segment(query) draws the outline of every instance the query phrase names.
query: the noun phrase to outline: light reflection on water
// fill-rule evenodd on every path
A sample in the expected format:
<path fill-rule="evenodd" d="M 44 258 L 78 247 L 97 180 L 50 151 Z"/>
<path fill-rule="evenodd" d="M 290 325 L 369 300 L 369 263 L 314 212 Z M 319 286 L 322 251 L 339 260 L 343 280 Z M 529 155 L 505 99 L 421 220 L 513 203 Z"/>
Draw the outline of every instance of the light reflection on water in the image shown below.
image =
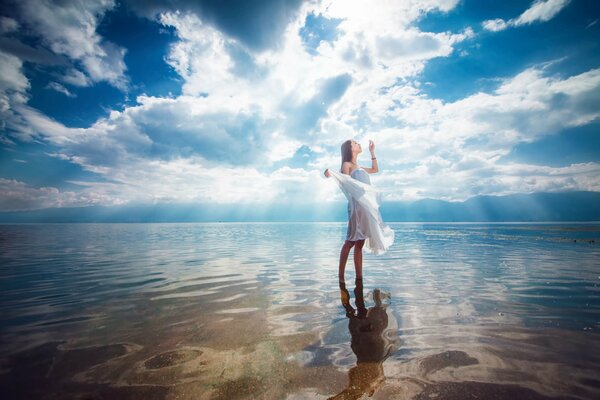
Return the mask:
<path fill-rule="evenodd" d="M 102 390 L 125 397 L 178 395 L 183 398 L 221 398 L 261 396 L 265 398 L 327 398 L 341 392 L 348 399 L 373 391 L 375 398 L 417 398 L 439 393 L 485 394 L 489 385 L 517 385 L 521 392 L 503 388 L 506 397 L 567 396 L 592 399 L 600 394 L 596 372 L 600 366 L 600 225 L 452 224 L 389 224 L 396 231 L 396 244 L 383 256 L 364 255 L 364 308 L 354 284 L 352 256 L 346 269 L 348 304 L 337 281 L 338 254 L 347 228 L 343 223 L 218 223 L 210 224 L 62 224 L 0 225 L 0 357 L 0 384 L 16 396 L 23 390 L 78 394 Z M 33 363 L 39 366 L 36 389 L 16 389 L 22 368 Z M 361 356 L 381 345 L 391 350 L 383 356 L 363 362 Z M 379 307 L 376 301 L 382 293 L 386 297 Z M 358 314 L 348 314 L 349 304 Z"/>

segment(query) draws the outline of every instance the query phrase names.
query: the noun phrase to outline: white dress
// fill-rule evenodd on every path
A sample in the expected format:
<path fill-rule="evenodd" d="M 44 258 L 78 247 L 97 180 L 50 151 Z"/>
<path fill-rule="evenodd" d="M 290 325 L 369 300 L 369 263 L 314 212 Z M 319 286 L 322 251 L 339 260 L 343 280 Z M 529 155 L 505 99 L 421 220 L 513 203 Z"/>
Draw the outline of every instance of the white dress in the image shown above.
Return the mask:
<path fill-rule="evenodd" d="M 383 222 L 381 215 L 379 211 L 380 199 L 379 193 L 374 187 L 370 185 L 370 179 L 368 174 L 363 168 L 359 167 L 353 171 L 350 176 L 329 170 L 332 178 L 334 179 L 348 200 L 348 225 L 346 239 L 350 241 L 365 240 L 364 248 L 367 252 L 376 254 L 382 254 L 394 243 L 394 231 Z"/>

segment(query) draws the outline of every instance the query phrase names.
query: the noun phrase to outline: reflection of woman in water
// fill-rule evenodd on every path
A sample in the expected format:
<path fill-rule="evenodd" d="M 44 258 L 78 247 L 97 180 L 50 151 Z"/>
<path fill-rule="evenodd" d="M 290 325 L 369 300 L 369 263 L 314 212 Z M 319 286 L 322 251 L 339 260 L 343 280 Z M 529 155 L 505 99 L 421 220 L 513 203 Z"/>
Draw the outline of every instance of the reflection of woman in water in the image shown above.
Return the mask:
<path fill-rule="evenodd" d="M 367 310 L 364 301 L 362 280 L 356 280 L 355 299 L 357 310 L 354 310 L 350 304 L 350 297 L 344 283 L 340 281 L 341 301 L 346 311 L 346 315 L 349 319 L 348 327 L 351 334 L 351 347 L 357 358 L 357 365 L 350 369 L 348 388 L 329 399 L 357 399 L 366 394 L 372 396 L 385 380 L 383 368 L 383 361 L 393 352 L 397 349 L 399 341 L 397 337 L 397 324 L 392 314 L 388 314 L 386 307 L 382 302 L 383 294 L 377 288 L 373 292 L 373 299 L 376 305 Z"/>
<path fill-rule="evenodd" d="M 348 206 L 348 223 L 346 239 L 340 252 L 339 269 L 339 282 L 345 282 L 344 273 L 349 251 L 354 247 L 354 259 L 356 278 L 362 280 L 362 251 L 364 244 L 366 251 L 378 254 L 385 252 L 394 241 L 394 232 L 384 224 L 379 211 L 378 193 L 371 187 L 368 173 L 375 173 L 379 171 L 375 152 L 375 146 L 373 142 L 369 141 L 369 149 L 371 154 L 372 164 L 371 168 L 360 167 L 357 163 L 357 157 L 362 151 L 361 145 L 353 140 L 348 140 L 341 145 L 342 160 L 341 173 L 325 169 L 325 176 L 334 178 L 349 201 Z"/>

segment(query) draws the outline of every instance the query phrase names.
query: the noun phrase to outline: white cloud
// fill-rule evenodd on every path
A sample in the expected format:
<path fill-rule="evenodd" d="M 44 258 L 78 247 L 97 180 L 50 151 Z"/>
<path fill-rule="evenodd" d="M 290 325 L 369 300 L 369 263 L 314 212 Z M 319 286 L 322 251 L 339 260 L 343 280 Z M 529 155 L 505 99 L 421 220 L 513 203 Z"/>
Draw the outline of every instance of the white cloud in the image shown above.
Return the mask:
<path fill-rule="evenodd" d="M 66 83 L 76 86 L 83 87 L 91 85 L 92 83 L 91 79 L 86 75 L 80 71 L 71 67 L 70 69 L 66 70 L 61 79 Z"/>
<path fill-rule="evenodd" d="M 471 28 L 457 34 L 420 32 L 408 24 L 427 10 L 438 9 L 446 11 L 457 5 L 455 1 L 406 3 L 393 2 L 369 4 L 369 19 L 359 10 L 352 11 L 353 7 L 366 6 L 359 1 L 336 9 L 338 3 L 318 5 L 307 3 L 296 20 L 291 22 L 285 32 L 281 48 L 257 54 L 250 53 L 243 45 L 206 24 L 193 14 L 167 13 L 158 17 L 161 23 L 175 28 L 181 40 L 172 46 L 167 60 L 185 80 L 184 93 L 188 95 L 208 94 L 216 102 L 236 102 L 241 108 L 257 104 L 265 114 L 272 115 L 281 111 L 281 104 L 300 104 L 313 96 L 320 82 L 327 77 L 334 77 L 348 72 L 358 85 L 353 85 L 354 95 L 367 94 L 374 97 L 379 87 L 392 83 L 399 76 L 413 76 L 422 70 L 424 61 L 431 58 L 450 55 L 454 44 L 474 36 Z M 299 33 L 307 14 L 312 12 L 323 12 L 326 17 L 346 19 L 340 26 L 341 33 L 335 42 L 329 43 L 323 42 L 316 56 L 308 54 L 304 48 Z M 240 60 L 235 57 L 235 51 L 245 54 L 245 68 L 258 71 L 247 78 L 233 73 Z M 385 18 L 384 22 L 377 20 L 376 15 Z"/>
<path fill-rule="evenodd" d="M 565 7 L 569 4 L 570 0 L 535 0 L 530 7 L 519 16 L 508 21 L 501 19 L 486 20 L 482 24 L 484 29 L 492 31 L 500 31 L 512 26 L 519 26 L 531 24 L 537 22 L 546 22 L 554 17 Z"/>
<path fill-rule="evenodd" d="M 48 89 L 53 90 L 63 94 L 68 97 L 69 97 L 73 98 L 77 96 L 71 92 L 65 87 L 59 83 L 55 82 L 49 82 L 45 89 Z"/>
<path fill-rule="evenodd" d="M 9 17 L 4 16 L 0 16 L 0 34 L 4 34 L 14 32 L 18 30 L 19 28 L 19 23 L 15 20 Z"/>
<path fill-rule="evenodd" d="M 223 89 L 231 89 L 236 80 L 230 71 L 234 63 L 226 49 L 227 43 L 235 41 L 229 40 L 220 32 L 208 25 L 203 24 L 201 20 L 194 14 L 182 14 L 178 13 L 166 13 L 159 16 L 159 20 L 163 25 L 174 27 L 180 40 L 172 45 L 167 61 L 185 80 L 183 92 L 189 95 L 193 95 L 222 93 Z M 232 83 L 224 85 L 228 80 Z"/>
<path fill-rule="evenodd" d="M 391 33 L 405 28 L 421 16 L 429 12 L 436 11 L 447 12 L 455 8 L 460 0 L 443 0 L 405 1 L 383 0 L 375 3 L 358 0 L 349 0 L 345 1 L 324 1 L 315 7 L 314 11 L 330 18 L 344 19 L 340 27 L 347 32 L 362 32 L 366 34 L 374 28 L 378 34 Z"/>
<path fill-rule="evenodd" d="M 518 143 L 534 141 L 544 136 L 554 134 L 566 128 L 584 125 L 600 118 L 600 110 L 597 106 L 600 86 L 600 70 L 596 69 L 564 79 L 545 76 L 543 70 L 532 68 L 504 81 L 493 94 L 479 93 L 448 104 L 422 96 L 415 91 L 389 92 L 388 96 L 399 102 L 396 108 L 387 110 L 382 119 L 394 119 L 390 127 L 369 134 L 378 144 L 378 158 L 381 170 L 380 182 L 390 194 L 390 198 L 418 198 L 427 197 L 460 200 L 479 194 L 505 194 L 523 191 L 586 190 L 599 190 L 599 182 L 595 174 L 598 164 L 592 163 L 583 168 L 576 166 L 561 168 L 528 166 L 533 170 L 542 172 L 529 178 L 536 180 L 536 184 L 527 183 L 527 166 L 515 165 L 502 161 Z M 524 181 L 519 183 L 518 178 L 522 172 Z"/>
<path fill-rule="evenodd" d="M 59 2 L 28 0 L 16 2 L 22 19 L 29 29 L 42 39 L 42 42 L 57 54 L 62 54 L 77 62 L 86 74 L 85 78 L 72 79 L 77 75 L 82 75 L 81 71 L 67 73 L 65 77 L 66 82 L 83 86 L 95 82 L 106 81 L 118 88 L 125 90 L 127 83 L 127 79 L 125 75 L 126 67 L 124 60 L 125 49 L 103 39 L 96 31 L 99 23 L 106 12 L 115 6 L 115 2 L 111 0 L 101 0 L 81 2 Z"/>
<path fill-rule="evenodd" d="M 477 194 L 504 194 L 537 191 L 582 190 L 600 190 L 597 163 L 581 164 L 558 168 L 507 163 L 500 161 L 516 144 L 533 140 L 571 126 L 584 124 L 599 117 L 597 107 L 584 108 L 581 104 L 592 103 L 600 85 L 600 69 L 563 79 L 545 76 L 542 70 L 530 69 L 504 81 L 493 94 L 479 93 L 451 103 L 425 97 L 414 87 L 398 87 L 387 94 L 401 105 L 382 114 L 381 119 L 393 120 L 404 128 L 389 127 L 362 137 L 375 139 L 381 173 L 372 177 L 373 183 L 383 190 L 388 200 L 430 197 L 449 200 L 463 200 Z M 27 114 L 31 126 L 45 135 L 46 139 L 62 148 L 60 156 L 103 176 L 112 183 L 87 183 L 95 198 L 109 199 L 114 204 L 130 201 L 214 201 L 219 202 L 288 200 L 295 201 L 309 193 L 315 201 L 343 200 L 333 184 L 322 177 L 323 168 L 338 168 L 340 140 L 324 149 L 315 148 L 320 156 L 307 170 L 284 167 L 272 172 L 256 169 L 247 164 L 238 166 L 212 162 L 202 154 L 162 158 L 152 153 L 152 148 L 165 143 L 164 139 L 144 132 L 145 126 L 152 127 L 157 119 L 164 119 L 167 125 L 172 123 L 187 124 L 193 114 L 198 124 L 205 120 L 205 112 L 228 111 L 210 104 L 208 98 L 187 97 L 174 99 L 140 98 L 138 106 L 117 112 L 87 129 L 69 129 L 38 114 Z M 270 154 L 282 153 L 289 156 L 300 142 L 290 141 L 288 148 L 284 141 L 282 145 L 273 145 Z M 166 135 L 186 135 L 195 133 L 182 125 Z M 225 135 L 214 140 L 226 140 L 215 147 L 233 151 Z M 266 156 L 260 159 L 266 167 L 270 161 Z M 192 139 L 184 137 L 183 143 L 191 143 Z M 556 97 L 563 97 L 562 103 L 556 103 Z M 262 151 L 249 146 L 248 151 Z M 236 115 L 232 106 L 230 117 Z"/>
<path fill-rule="evenodd" d="M 509 25 L 507 22 L 502 19 L 498 18 L 499 19 L 487 20 L 482 23 L 483 28 L 487 30 L 495 32 L 500 31 L 506 29 Z"/>
<path fill-rule="evenodd" d="M 8 92 L 12 92 L 16 94 L 24 94 L 29 88 L 29 84 L 28 80 L 24 75 L 22 71 L 22 63 L 20 59 L 12 55 L 0 51 L 0 65 L 2 72 L 0 76 L 0 90 L 8 96 Z"/>
<path fill-rule="evenodd" d="M 269 142 L 270 149 L 267 154 L 268 159 L 273 162 L 274 162 L 291 158 L 295 153 L 298 148 L 304 144 L 297 140 L 289 139 L 278 131 L 275 131 L 272 136 Z"/>
<path fill-rule="evenodd" d="M 377 2 L 305 3 L 298 18 L 288 25 L 279 48 L 254 53 L 234 39 L 208 25 L 194 14 L 168 13 L 158 16 L 159 23 L 175 28 L 179 40 L 172 44 L 165 60 L 184 78 L 183 95 L 167 98 L 140 96 L 136 104 L 113 112 L 87 128 L 68 128 L 22 103 L 11 102 L 14 109 L 10 121 L 21 121 L 21 138 L 45 140 L 58 148 L 54 156 L 65 159 L 103 177 L 98 182 L 79 182 L 86 197 L 67 196 L 75 204 L 173 201 L 233 203 L 237 202 L 310 199 L 314 201 L 343 200 L 338 188 L 321 174 L 324 168 L 339 168 L 341 142 L 352 137 L 366 144 L 366 139 L 375 139 L 381 172 L 371 180 L 392 199 L 438 198 L 458 201 L 477 194 L 505 194 L 523 191 L 600 190 L 596 163 L 554 168 L 505 163 L 501 160 L 519 143 L 533 141 L 569 127 L 582 125 L 598 119 L 599 69 L 566 78 L 546 75 L 544 67 L 534 67 L 500 81 L 499 87 L 491 93 L 478 93 L 450 103 L 427 97 L 416 79 L 431 58 L 450 56 L 458 44 L 475 36 L 470 27 L 462 32 L 421 32 L 412 23 L 429 10 L 450 11 L 459 1 Z M 313 12 L 329 18 L 343 18 L 336 39 L 322 42 L 313 54 L 306 51 L 299 33 L 306 15 Z M 96 80 L 109 66 L 102 56 L 87 64 L 82 61 L 90 54 L 85 49 L 68 55 L 81 61 L 86 73 L 73 69 L 64 78 L 67 83 L 84 85 Z M 0 61 L 13 76 L 4 91 L 26 98 L 28 84 L 18 59 L 5 56 Z M 107 1 L 88 13 L 87 34 L 81 45 L 90 49 L 107 48 L 95 32 L 98 17 L 113 4 Z M 308 168 L 274 167 L 288 160 L 304 144 L 317 156 L 308 162 Z M 50 196 L 48 190 L 29 188 L 13 182 L 22 192 Z M 70 41 L 68 33 L 53 42 L 59 44 Z M 289 121 L 313 121 L 299 127 Z M 52 193 L 56 205 L 62 194 Z M 122 59 L 118 48 L 112 58 Z"/>
<path fill-rule="evenodd" d="M 528 24 L 539 21 L 544 22 L 548 21 L 560 12 L 571 0 L 536 0 L 530 7 L 517 18 L 514 21 L 514 25 L 517 26 Z"/>
<path fill-rule="evenodd" d="M 89 191 L 103 195 L 117 201 L 128 202 L 132 201 L 145 203 L 152 202 L 191 202 L 228 203 L 268 201 L 274 197 L 276 188 L 272 187 L 268 176 L 251 168 L 233 168 L 212 166 L 201 159 L 192 157 L 167 160 L 150 160 L 132 157 L 127 164 L 127 168 L 117 167 L 107 167 L 106 175 L 111 176 L 111 182 L 75 182 L 81 185 L 87 185 Z"/>
<path fill-rule="evenodd" d="M 414 77 L 423 71 L 426 62 L 432 58 L 449 56 L 457 43 L 473 37 L 473 31 L 469 28 L 460 33 L 439 33 L 421 32 L 409 24 L 421 14 L 436 7 L 444 11 L 451 9 L 457 2 L 448 2 L 376 3 L 355 2 L 348 5 L 344 1 L 342 5 L 335 3 L 329 7 L 329 2 L 319 10 L 325 17 L 343 19 L 338 28 L 340 32 L 336 40 L 329 42 L 323 41 L 317 49 L 317 56 L 306 57 L 299 46 L 294 46 L 294 36 L 287 40 L 288 46 L 276 64 L 280 67 L 272 73 L 284 82 L 295 76 L 303 76 L 302 82 L 285 82 L 284 87 L 288 87 L 295 92 L 308 93 L 316 77 L 337 72 L 346 72 L 352 76 L 352 84 L 342 98 L 331 106 L 327 116 L 321 120 L 320 131 L 324 131 L 333 125 L 354 127 L 344 131 L 355 130 L 362 123 L 368 125 L 369 119 L 375 118 L 382 113 L 380 92 L 398 84 L 399 81 Z M 323 135 L 319 135 L 311 139 L 317 144 L 334 144 L 340 138 Z"/>
<path fill-rule="evenodd" d="M 424 198 L 432 198 L 450 201 L 462 201 L 477 195 L 505 195 L 519 193 L 552 192 L 583 190 L 596 191 L 600 190 L 600 165 L 596 163 L 573 164 L 565 167 L 552 167 L 521 164 L 501 164 L 473 155 L 468 155 L 462 164 L 448 164 L 446 160 L 433 156 L 414 167 L 386 172 L 377 178 L 376 184 L 384 188 L 387 200 L 416 200 Z"/>
<path fill-rule="evenodd" d="M 333 185 L 316 171 L 309 171 L 284 167 L 269 173 L 260 172 L 252 168 L 231 168 L 203 166 L 203 160 L 184 158 L 167 161 L 151 161 L 142 159 L 130 160 L 127 170 L 110 168 L 105 171 L 111 177 L 111 181 L 71 181 L 83 188 L 75 192 L 69 191 L 62 191 L 52 187 L 32 187 L 22 182 L 0 178 L 0 211 L 12 211 L 58 207 L 75 207 L 95 205 L 119 205 L 131 202 L 142 203 L 202 203 L 209 204 L 268 203 L 273 201 L 287 203 L 309 203 L 314 201 L 321 202 L 335 198 L 341 201 L 341 196 Z"/>
<path fill-rule="evenodd" d="M 106 205 L 112 204 L 111 199 L 95 193 L 84 190 L 76 192 L 70 191 L 62 191 L 53 187 L 44 187 L 36 188 L 19 181 L 0 178 L 0 211 L 20 211 L 60 207 L 79 207 L 100 204 Z"/>
<path fill-rule="evenodd" d="M 0 77 L 0 130 L 2 133 L 0 136 L 0 142 L 9 143 L 13 142 L 4 132 L 12 132 L 12 136 L 27 140 L 29 133 L 31 130 L 15 108 L 17 109 L 22 105 L 27 102 L 28 98 L 27 92 L 30 86 L 29 82 L 22 70 L 22 61 L 18 58 L 12 55 L 0 51 L 0 69 L 2 73 Z"/>

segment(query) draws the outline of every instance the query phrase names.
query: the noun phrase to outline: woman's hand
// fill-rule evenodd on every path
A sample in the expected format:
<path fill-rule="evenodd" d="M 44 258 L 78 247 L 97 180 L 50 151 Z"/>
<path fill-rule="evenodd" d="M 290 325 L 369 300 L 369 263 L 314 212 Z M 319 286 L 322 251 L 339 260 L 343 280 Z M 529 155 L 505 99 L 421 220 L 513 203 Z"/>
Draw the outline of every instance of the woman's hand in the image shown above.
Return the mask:
<path fill-rule="evenodd" d="M 369 140 L 369 150 L 372 156 L 374 156 L 375 146 L 374 142 L 371 140 Z"/>
<path fill-rule="evenodd" d="M 331 175 L 329 171 L 329 169 L 327 169 L 324 171 L 324 174 L 328 179 Z"/>

